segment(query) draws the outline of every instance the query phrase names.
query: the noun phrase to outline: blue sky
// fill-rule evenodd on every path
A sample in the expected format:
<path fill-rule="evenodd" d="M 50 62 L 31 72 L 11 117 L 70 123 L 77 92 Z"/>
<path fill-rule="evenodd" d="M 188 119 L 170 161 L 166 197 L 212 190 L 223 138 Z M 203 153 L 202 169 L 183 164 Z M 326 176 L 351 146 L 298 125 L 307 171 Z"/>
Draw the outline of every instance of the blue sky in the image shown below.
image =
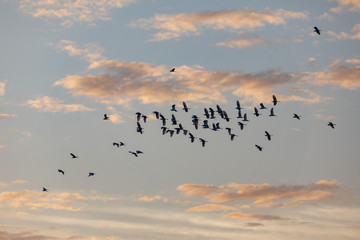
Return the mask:
<path fill-rule="evenodd" d="M 360 131 L 357 126 L 359 117 L 360 57 L 359 53 L 360 27 L 360 2 L 355 0 L 281 1 L 212 1 L 77 0 L 28 0 L 12 1 L 0 0 L 0 24 L 2 32 L 0 40 L 0 152 L 2 163 L 0 178 L 0 239 L 118 239 L 227 239 L 359 239 L 359 160 Z M 154 117 L 153 111 L 159 111 L 168 119 L 166 126 L 170 131 L 179 126 L 170 124 L 172 115 L 197 138 L 192 144 L 188 135 L 162 133 L 162 123 Z M 216 108 L 217 104 L 231 117 L 228 122 L 215 113 L 216 118 L 208 120 L 210 124 L 220 122 L 221 130 L 203 129 L 204 108 Z M 137 133 L 136 111 L 148 116 L 147 122 L 139 121 L 145 133 Z M 238 99 L 250 121 L 242 122 L 235 107 Z M 266 106 L 257 118 L 253 113 L 261 102 Z M 191 122 L 193 114 L 200 119 L 197 131 Z M 181 109 L 184 100 L 190 108 L 188 113 Z M 137 157 L 128 152 L 137 150 L 144 152 Z M 314 26 L 321 28 L 321 36 L 313 32 Z M 112 142 L 124 142 L 125 146 L 117 148 Z M 280 101 L 275 107 L 272 102 L 274 94 Z M 273 135 L 271 141 L 266 140 L 265 131 Z M 236 135 L 232 142 L 226 128 Z M 199 137 L 208 141 L 202 148 Z M 108 114 L 111 120 L 103 121 L 103 114 Z M 71 159 L 70 152 L 78 155 L 79 159 Z M 328 121 L 336 124 L 334 130 L 328 126 Z M 174 103 L 178 112 L 169 111 Z M 301 116 L 300 120 L 293 118 L 294 112 Z M 269 116 L 272 107 L 277 117 Z M 246 123 L 241 131 L 238 122 Z M 254 145 L 260 145 L 264 150 L 260 151 Z M 41 192 L 44 186 L 49 192 Z"/>

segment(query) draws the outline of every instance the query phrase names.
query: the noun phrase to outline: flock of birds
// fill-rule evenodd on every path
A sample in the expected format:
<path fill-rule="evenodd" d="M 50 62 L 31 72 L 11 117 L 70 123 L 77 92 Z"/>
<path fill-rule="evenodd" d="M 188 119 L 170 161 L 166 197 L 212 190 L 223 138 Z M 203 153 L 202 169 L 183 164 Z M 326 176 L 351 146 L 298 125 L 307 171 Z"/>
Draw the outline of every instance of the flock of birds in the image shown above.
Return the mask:
<path fill-rule="evenodd" d="M 161 120 L 162 124 L 161 131 L 163 135 L 169 133 L 170 137 L 173 137 L 174 133 L 178 134 L 182 131 L 183 135 L 187 136 L 188 135 L 192 144 L 196 138 L 193 133 L 183 127 L 174 114 L 171 115 L 171 126 L 177 126 L 172 129 L 167 126 L 167 120 L 164 115 L 157 111 L 151 112 L 155 115 L 156 119 Z M 201 126 L 204 129 L 210 129 L 213 131 L 218 131 L 221 129 L 220 122 L 210 124 L 209 120 L 217 119 L 215 113 L 216 113 L 228 123 L 230 119 L 226 111 L 222 109 L 219 105 L 216 105 L 216 110 L 210 107 L 208 109 L 204 107 L 204 116 L 206 118 Z M 236 101 L 237 118 L 243 120 L 237 122 L 241 131 L 246 124 L 243 122 L 250 122 L 246 113 L 242 114 L 242 108 L 239 101 Z M 136 117 L 137 123 L 136 132 L 143 134 L 144 130 L 140 122 L 141 118 L 146 124 L 148 116 L 136 111 Z M 274 108 L 278 103 L 277 97 L 273 94 L 272 99 L 273 107 L 271 107 L 269 117 L 275 117 Z M 192 115 L 192 123 L 196 131 L 199 128 L 200 118 L 196 115 Z M 255 106 L 253 115 L 257 117 L 261 115 L 258 109 L 263 110 L 268 108 L 261 102 L 259 109 Z M 237 135 L 233 133 L 231 128 L 227 127 L 225 128 L 232 142 Z M 133 151 L 127 151 L 131 154 L 136 157 L 144 153 L 140 150 Z M 113 146 L 119 148 L 125 146 L 126 144 L 120 141 L 121 142 L 113 142 Z M 188 113 L 190 109 L 184 101 L 182 110 Z M 207 140 L 198 137 L 202 147 L 205 147 Z M 265 131 L 265 136 L 269 142 L 273 136 L 267 131 Z M 176 108 L 176 104 L 172 104 L 170 111 L 175 112 L 179 112 Z M 298 120 L 302 117 L 296 113 L 293 113 L 293 118 Z M 255 148 L 262 152 L 263 147 L 255 143 Z M 332 122 L 328 122 L 328 126 L 334 129 L 336 124 Z M 110 117 L 105 113 L 102 120 L 110 120 Z M 320 35 L 320 30 L 315 25 L 314 32 Z M 77 155 L 70 153 L 71 159 L 78 159 Z M 65 173 L 62 169 L 58 169 L 59 174 L 65 175 Z M 95 172 L 89 172 L 88 177 L 94 176 Z M 46 192 L 50 191 L 47 188 L 43 187 L 42 191 Z M 173 68 L 169 71 L 174 74 L 175 68 Z"/>

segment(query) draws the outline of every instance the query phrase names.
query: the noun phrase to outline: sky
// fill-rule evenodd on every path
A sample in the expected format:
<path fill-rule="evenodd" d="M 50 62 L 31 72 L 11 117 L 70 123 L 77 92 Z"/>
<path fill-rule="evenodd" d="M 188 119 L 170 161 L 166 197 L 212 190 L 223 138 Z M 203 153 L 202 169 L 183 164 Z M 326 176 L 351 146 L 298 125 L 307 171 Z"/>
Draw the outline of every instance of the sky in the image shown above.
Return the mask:
<path fill-rule="evenodd" d="M 285 240 L 289 239 L 354 240 L 360 238 L 360 130 L 358 126 L 360 102 L 360 0 L 249 1 L 235 0 L 22 0 L 0 0 L 0 159 L 0 239 L 13 240 L 51 239 L 76 240 L 129 240 L 152 239 L 193 240 L 212 239 Z M 204 108 L 217 110 L 217 105 L 228 114 L 229 122 L 215 112 L 214 119 L 206 119 Z M 162 131 L 163 122 L 155 117 L 154 110 L 166 117 L 165 135 Z M 237 100 L 241 106 L 242 117 L 247 114 L 248 121 L 238 117 Z M 198 130 L 192 122 L 194 114 L 199 120 Z M 180 124 L 187 132 L 173 133 Z M 137 112 L 147 117 L 146 122 L 136 117 Z M 221 126 L 217 132 L 211 129 L 216 122 Z M 203 127 L 203 120 L 209 121 L 210 129 Z M 320 35 L 314 32 L 314 25 L 321 30 Z M 188 113 L 183 110 L 183 101 L 189 108 Z M 138 122 L 143 130 L 142 134 L 137 131 Z M 271 135 L 271 140 L 266 139 L 265 130 Z M 255 106 L 261 114 L 254 116 Z M 112 144 L 121 142 L 125 145 L 118 147 Z M 196 137 L 192 144 L 189 133 Z M 279 102 L 274 106 L 273 94 Z M 106 113 L 110 120 L 102 120 Z M 245 124 L 242 131 L 238 122 Z M 261 102 L 267 109 L 260 109 Z M 170 111 L 174 104 L 177 111 Z M 275 116 L 269 116 L 272 108 Z M 227 128 L 231 128 L 232 140 Z M 200 139 L 206 141 L 203 148 Z M 71 152 L 79 158 L 71 158 Z M 141 150 L 137 157 L 133 153 Z"/>

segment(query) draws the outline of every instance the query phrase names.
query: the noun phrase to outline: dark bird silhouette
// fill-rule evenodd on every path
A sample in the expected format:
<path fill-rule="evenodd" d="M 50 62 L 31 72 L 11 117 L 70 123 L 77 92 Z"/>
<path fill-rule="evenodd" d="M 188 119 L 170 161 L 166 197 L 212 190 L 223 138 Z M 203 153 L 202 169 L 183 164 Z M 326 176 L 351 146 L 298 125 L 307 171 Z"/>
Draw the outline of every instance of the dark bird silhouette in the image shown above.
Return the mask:
<path fill-rule="evenodd" d="M 116 142 L 113 142 L 113 146 L 117 146 L 119 149 L 120 145 L 120 144 Z"/>
<path fill-rule="evenodd" d="M 220 124 L 221 123 L 216 123 L 216 127 L 219 131 L 221 129 Z"/>
<path fill-rule="evenodd" d="M 137 123 L 137 132 L 140 132 L 138 133 L 143 134 L 143 129 L 140 123 L 138 121 Z"/>
<path fill-rule="evenodd" d="M 230 138 L 232 142 L 233 141 L 235 136 L 238 136 L 235 134 L 230 134 Z"/>
<path fill-rule="evenodd" d="M 167 130 L 167 127 L 163 126 L 161 127 L 162 131 L 162 134 L 165 135 Z"/>
<path fill-rule="evenodd" d="M 139 150 L 136 150 L 136 153 L 139 154 L 143 154 L 143 152 Z"/>
<path fill-rule="evenodd" d="M 271 108 L 270 113 L 269 117 L 270 115 L 270 117 L 275 116 L 276 116 L 274 113 L 274 108 Z"/>
<path fill-rule="evenodd" d="M 176 134 L 179 134 L 182 129 L 180 127 L 176 127 L 178 128 L 175 128 L 176 132 Z"/>
<path fill-rule="evenodd" d="M 161 114 L 157 111 L 154 111 L 151 113 L 155 114 L 157 120 L 158 118 L 159 120 L 160 115 Z"/>
<path fill-rule="evenodd" d="M 209 128 L 208 121 L 209 120 L 203 120 L 203 125 L 201 126 L 205 129 Z"/>
<path fill-rule="evenodd" d="M 243 118 L 242 114 L 241 109 L 238 110 L 238 114 L 237 118 Z"/>
<path fill-rule="evenodd" d="M 92 172 L 89 172 L 88 177 L 93 176 L 96 174 Z"/>
<path fill-rule="evenodd" d="M 271 138 L 272 135 L 269 134 L 269 132 L 265 131 L 265 135 L 270 142 Z"/>
<path fill-rule="evenodd" d="M 301 116 L 297 114 L 294 113 L 293 116 L 293 118 L 295 118 L 299 120 L 300 120 L 300 118 Z"/>
<path fill-rule="evenodd" d="M 121 146 L 124 146 L 126 144 L 122 142 L 119 142 L 120 147 Z"/>
<path fill-rule="evenodd" d="M 247 113 L 245 113 L 243 117 L 243 121 L 249 121 L 247 118 Z"/>
<path fill-rule="evenodd" d="M 188 130 L 184 129 L 183 130 L 183 134 L 186 136 L 188 132 Z"/>
<path fill-rule="evenodd" d="M 314 32 L 315 32 L 319 35 L 320 35 L 320 31 L 322 31 L 315 26 L 314 28 Z"/>
<path fill-rule="evenodd" d="M 172 125 L 177 125 L 177 121 L 175 116 L 173 115 L 175 114 L 172 114 L 171 121 L 172 121 Z"/>
<path fill-rule="evenodd" d="M 328 122 L 328 126 L 329 126 L 334 129 L 336 124 L 332 123 L 333 122 Z"/>
<path fill-rule="evenodd" d="M 238 110 L 242 109 L 240 105 L 240 103 L 237 99 L 236 104 L 237 104 L 236 109 Z"/>
<path fill-rule="evenodd" d="M 202 147 L 205 147 L 205 144 L 207 141 L 201 138 L 198 139 L 201 141 Z"/>
<path fill-rule="evenodd" d="M 146 123 L 147 117 L 146 115 L 142 115 L 142 116 L 144 123 Z"/>
<path fill-rule="evenodd" d="M 193 126 L 194 124 L 196 131 L 198 129 L 199 119 L 197 118 L 193 118 L 192 123 L 193 121 Z"/>
<path fill-rule="evenodd" d="M 48 189 L 44 187 L 43 187 L 42 191 L 44 192 L 48 192 Z"/>
<path fill-rule="evenodd" d="M 204 109 L 205 114 L 204 112 L 204 114 L 207 119 L 211 118 L 210 117 L 208 110 L 205 108 Z"/>
<path fill-rule="evenodd" d="M 212 124 L 212 129 L 210 130 L 217 131 L 218 131 L 218 129 L 215 123 Z"/>
<path fill-rule="evenodd" d="M 228 132 L 229 135 L 231 135 L 231 131 L 232 129 L 228 127 L 226 128 L 225 128 Z"/>
<path fill-rule="evenodd" d="M 175 72 L 175 68 L 173 68 L 169 71 L 171 72 Z"/>
<path fill-rule="evenodd" d="M 186 112 L 188 112 L 189 108 L 187 106 L 185 102 L 183 102 L 183 110 Z"/>
<path fill-rule="evenodd" d="M 64 175 L 64 171 L 60 169 L 58 169 L 58 172 L 62 174 L 63 175 Z"/>
<path fill-rule="evenodd" d="M 223 118 L 228 122 L 230 121 L 230 117 L 229 119 L 228 115 L 226 111 L 223 111 Z"/>
<path fill-rule="evenodd" d="M 257 108 L 255 106 L 254 108 L 254 115 L 257 117 L 260 115 Z"/>
<path fill-rule="evenodd" d="M 260 102 L 260 109 L 267 109 L 262 102 L 261 104 Z"/>
<path fill-rule="evenodd" d="M 238 126 L 239 125 L 241 130 L 245 129 L 244 128 L 244 126 L 245 124 L 241 122 L 238 122 Z"/>
<path fill-rule="evenodd" d="M 172 137 L 175 131 L 170 129 L 166 131 L 170 133 L 170 137 Z"/>
<path fill-rule="evenodd" d="M 135 113 L 137 117 L 137 121 L 141 121 L 140 120 L 142 114 L 139 112 L 137 112 Z"/>
<path fill-rule="evenodd" d="M 211 108 L 209 108 L 210 113 L 210 117 L 211 119 L 215 119 L 215 111 Z"/>
<path fill-rule="evenodd" d="M 191 143 L 193 143 L 196 137 L 194 137 L 192 133 L 188 133 L 189 135 L 190 140 L 191 138 Z"/>
<path fill-rule="evenodd" d="M 108 114 L 104 114 L 104 116 L 103 120 L 109 120 L 110 118 L 110 117 L 106 115 Z"/>
<path fill-rule="evenodd" d="M 76 154 L 71 153 L 70 154 L 73 159 L 78 158 L 78 156 L 74 155 Z"/>
<path fill-rule="evenodd" d="M 275 95 L 273 95 L 273 101 L 272 101 L 275 107 L 275 104 L 276 106 L 278 102 L 281 102 L 279 101 L 278 101 Z"/>
<path fill-rule="evenodd" d="M 174 105 L 173 103 L 171 110 L 169 111 L 173 111 L 177 112 L 176 107 L 175 103 Z"/>
<path fill-rule="evenodd" d="M 161 113 L 160 116 L 159 116 L 162 122 L 162 125 L 165 126 L 166 124 L 166 120 L 167 120 Z"/>
<path fill-rule="evenodd" d="M 219 105 L 216 105 L 217 111 L 221 116 L 223 113 L 223 111 Z"/>
<path fill-rule="evenodd" d="M 138 157 L 138 154 L 135 152 L 129 151 L 129 153 L 130 153 L 136 157 Z"/>
<path fill-rule="evenodd" d="M 255 145 L 256 148 L 260 151 L 264 150 L 262 149 L 264 148 L 258 145 Z"/>

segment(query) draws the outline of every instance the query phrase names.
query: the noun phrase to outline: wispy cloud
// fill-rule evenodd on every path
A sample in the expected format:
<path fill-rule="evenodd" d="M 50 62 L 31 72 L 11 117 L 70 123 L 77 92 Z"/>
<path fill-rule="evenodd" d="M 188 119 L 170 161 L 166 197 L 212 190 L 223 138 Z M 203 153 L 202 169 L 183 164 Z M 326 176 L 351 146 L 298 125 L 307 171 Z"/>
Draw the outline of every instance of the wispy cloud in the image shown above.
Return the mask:
<path fill-rule="evenodd" d="M 71 112 L 84 111 L 91 111 L 95 110 L 80 104 L 64 104 L 62 100 L 55 98 L 47 96 L 39 96 L 35 99 L 26 101 L 26 105 L 27 105 L 35 109 L 36 111 L 41 112 L 62 112 L 67 113 Z"/>
<path fill-rule="evenodd" d="M 56 44 L 56 48 L 63 51 L 67 52 L 69 56 L 79 56 L 91 63 L 95 61 L 103 60 L 104 58 L 102 54 L 106 51 L 95 43 L 88 43 L 83 46 L 84 47 L 79 47 L 75 42 L 67 40 L 61 40 Z"/>
<path fill-rule="evenodd" d="M 48 240 L 61 239 L 53 236 L 39 234 L 38 231 L 32 230 L 24 231 L 15 233 L 3 230 L 0 229 L 0 239 L 13 240 Z"/>
<path fill-rule="evenodd" d="M 230 213 L 224 216 L 226 218 L 236 219 L 243 220 L 264 220 L 271 221 L 275 220 L 277 221 L 282 220 L 282 221 L 286 220 L 290 220 L 287 218 L 283 218 L 278 216 L 268 215 L 250 214 L 243 213 L 239 212 L 233 212 L 235 213 Z"/>
<path fill-rule="evenodd" d="M 203 204 L 205 205 L 201 205 L 186 209 L 186 211 L 191 212 L 205 212 L 222 211 L 228 211 L 233 210 L 236 208 L 229 206 L 217 204 Z"/>
<path fill-rule="evenodd" d="M 299 12 L 287 11 L 282 9 L 274 10 L 266 9 L 262 11 L 256 11 L 245 8 L 244 9 L 234 10 L 209 11 L 205 12 L 188 14 L 184 13 L 174 15 L 156 14 L 153 18 L 147 19 L 141 19 L 131 24 L 131 26 L 144 28 L 147 29 L 156 29 L 161 31 L 154 35 L 153 41 L 159 41 L 188 36 L 200 35 L 203 29 L 210 29 L 236 32 L 245 31 L 251 31 L 263 27 L 267 24 L 274 25 L 285 25 L 287 19 L 308 19 L 308 12 Z"/>
<path fill-rule="evenodd" d="M 15 118 L 18 116 L 14 114 L 0 114 L 0 119 L 8 119 Z"/>
<path fill-rule="evenodd" d="M 148 202 L 159 201 L 168 202 L 168 199 L 165 197 L 159 195 L 151 196 L 153 197 L 148 196 L 144 195 L 146 196 L 139 197 L 138 200 L 141 201 Z"/>
<path fill-rule="evenodd" d="M 5 94 L 5 89 L 7 81 L 8 80 L 3 80 L 5 81 L 0 81 L 0 96 L 4 96 Z"/>
<path fill-rule="evenodd" d="M 93 24 L 97 21 L 106 21 L 111 20 L 110 14 L 110 10 L 114 8 L 121 8 L 132 3 L 136 0 L 114 0 L 108 1 L 86 0 L 75 0 L 77 1 L 69 0 L 21 0 L 19 6 L 20 10 L 24 13 L 32 16 L 36 18 L 41 18 L 55 20 L 60 20 L 62 26 L 70 27 L 75 23 L 82 23 Z"/>
<path fill-rule="evenodd" d="M 331 9 L 330 11 L 337 13 L 339 13 L 346 10 L 354 12 L 360 12 L 360 2 L 357 0 L 328 0 L 331 2 L 335 2 L 339 5 L 336 7 Z"/>
<path fill-rule="evenodd" d="M 257 37 L 252 37 L 254 38 L 238 38 L 222 42 L 216 43 L 216 46 L 224 46 L 230 48 L 250 48 L 261 47 L 266 45 L 266 41 L 262 39 Z"/>

